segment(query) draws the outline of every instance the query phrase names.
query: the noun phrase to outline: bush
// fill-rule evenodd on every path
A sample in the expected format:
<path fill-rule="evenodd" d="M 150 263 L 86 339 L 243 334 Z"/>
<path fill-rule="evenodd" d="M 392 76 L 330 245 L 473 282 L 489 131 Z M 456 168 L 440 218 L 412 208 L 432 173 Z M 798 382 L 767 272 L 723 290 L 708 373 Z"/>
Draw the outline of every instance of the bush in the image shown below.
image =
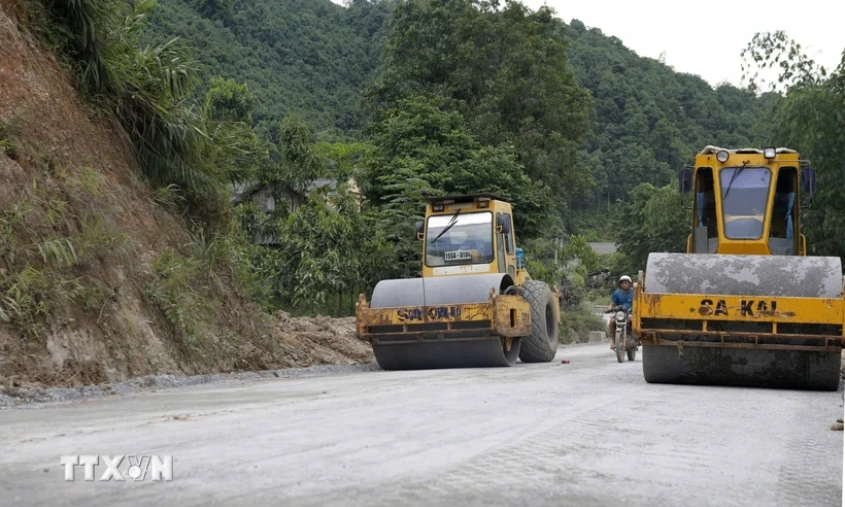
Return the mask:
<path fill-rule="evenodd" d="M 200 263 L 195 259 L 182 257 L 169 248 L 155 261 L 153 272 L 153 278 L 146 287 L 146 297 L 159 308 L 178 335 L 193 342 L 202 338 L 201 327 L 202 320 L 208 317 L 208 309 L 204 303 L 206 299 L 196 291 L 198 278 L 201 267 Z"/>
<path fill-rule="evenodd" d="M 575 311 L 561 313 L 561 319 L 560 334 L 562 343 L 586 343 L 589 339 L 589 333 L 592 331 L 604 331 L 608 328 L 602 318 L 583 307 Z"/>
<path fill-rule="evenodd" d="M 212 119 L 209 104 L 205 107 L 193 98 L 200 81 L 200 66 L 174 38 L 151 47 L 143 43 L 143 32 L 156 5 L 155 0 L 72 0 L 60 2 L 45 0 L 33 7 L 36 27 L 47 44 L 55 48 L 74 73 L 80 90 L 90 101 L 116 117 L 132 142 L 138 165 L 153 185 L 160 188 L 177 188 L 184 193 L 185 202 L 195 217 L 207 222 L 217 222 L 225 213 L 228 198 L 226 184 L 246 177 L 259 150 L 251 130 L 240 122 Z"/>

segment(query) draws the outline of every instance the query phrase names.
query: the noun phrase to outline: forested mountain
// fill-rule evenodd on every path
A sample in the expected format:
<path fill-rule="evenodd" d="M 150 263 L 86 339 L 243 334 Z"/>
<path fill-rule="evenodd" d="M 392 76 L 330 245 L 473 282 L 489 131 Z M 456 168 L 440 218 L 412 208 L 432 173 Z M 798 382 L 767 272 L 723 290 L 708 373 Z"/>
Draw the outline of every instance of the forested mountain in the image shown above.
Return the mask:
<path fill-rule="evenodd" d="M 208 76 L 231 77 L 248 84 L 259 102 L 253 117 L 263 130 L 275 129 L 284 116 L 296 112 L 325 139 L 357 136 L 365 123 L 360 96 L 376 75 L 394 4 L 391 0 L 352 0 L 344 7 L 327 0 L 287 0 L 279 3 L 266 0 L 162 0 L 153 24 L 152 37 L 180 36 L 193 47 L 195 56 L 208 67 Z M 707 143 L 742 146 L 758 143 L 766 136 L 757 121 L 765 104 L 751 93 L 726 84 L 714 89 L 698 76 L 678 73 L 659 61 L 638 56 L 618 39 L 574 20 L 569 27 L 559 22 L 568 39 L 568 65 L 581 85 L 592 93 L 592 129 L 582 145 L 580 165 L 594 179 L 594 187 L 569 204 L 578 211 L 626 198 L 627 192 L 642 181 L 662 186 Z"/>
<path fill-rule="evenodd" d="M 592 205 L 607 199 L 607 186 L 610 181 L 610 199 L 623 198 L 628 191 L 639 183 L 665 184 L 682 165 L 690 163 L 695 153 L 708 144 L 736 147 L 743 147 L 759 143 L 768 135 L 758 121 L 767 105 L 768 95 L 758 100 L 752 93 L 724 83 L 714 89 L 704 80 L 694 75 L 678 73 L 658 60 L 638 56 L 617 38 L 605 36 L 598 28 L 588 29 L 579 21 L 573 21 L 567 30 L 569 45 L 569 62 L 581 85 L 589 89 L 594 99 L 593 130 L 584 143 L 582 161 L 589 166 L 597 184 L 592 194 L 583 198 L 582 204 Z"/>
<path fill-rule="evenodd" d="M 205 66 L 207 77 L 233 78 L 247 84 L 259 102 L 253 116 L 258 125 L 272 123 L 275 129 L 283 117 L 293 113 L 301 115 L 306 122 L 325 136 L 347 135 L 359 129 L 362 124 L 359 102 L 360 93 L 371 81 L 377 66 L 391 3 L 354 0 L 346 9 L 327 0 L 244 1 L 238 0 L 163 0 L 154 13 L 149 38 L 156 41 L 177 36 L 192 49 L 193 55 Z"/>
<path fill-rule="evenodd" d="M 658 60 L 638 57 L 618 40 L 575 21 L 567 27 L 546 8 L 532 10 L 515 0 L 349 0 L 343 7 L 326 0 L 160 0 L 88 0 L 81 2 L 3 2 L 0 41 L 12 48 L 12 76 L 28 77 L 0 93 L 0 163 L 16 182 L 6 197 L 7 272 L 0 274 L 0 335 L 8 325 L 20 337 L 55 327 L 48 316 L 85 323 L 87 336 L 136 336 L 137 322 L 156 322 L 185 363 L 207 369 L 221 357 L 243 364 L 275 365 L 285 353 L 262 327 L 230 327 L 257 319 L 229 319 L 223 307 L 245 316 L 247 298 L 269 312 L 279 307 L 305 313 L 349 314 L 359 293 L 369 293 L 378 280 L 418 276 L 421 248 L 411 231 L 420 217 L 420 197 L 437 193 L 491 191 L 515 202 L 517 237 L 533 277 L 586 295 L 584 274 L 605 266 L 632 274 L 644 267 L 648 252 L 682 250 L 690 222 L 671 175 L 707 143 L 735 146 L 773 144 L 795 147 L 818 168 L 820 190 L 802 225 L 813 253 L 842 255 L 845 225 L 839 161 L 845 64 L 832 74 L 818 70 L 782 32 L 753 40 L 748 65 L 782 66 L 783 91 L 759 97 L 731 86 L 712 87 L 697 77 L 676 73 Z M 269 192 L 278 205 L 265 206 L 263 199 L 232 200 L 232 184 Z M 587 244 L 587 238 L 617 240 L 619 256 L 598 257 Z M 126 283 L 108 267 L 120 267 L 137 290 L 128 302 L 116 290 Z M 583 336 L 589 323 L 571 311 L 564 327 Z M 337 180 L 329 208 L 327 189 L 307 191 L 315 179 Z M 345 180 L 353 174 L 367 198 L 362 208 Z M 72 119 L 58 114 L 55 104 L 76 104 Z M 32 94 L 33 82 L 39 90 L 48 82 L 59 93 Z M 66 71 L 80 93 L 67 95 Z M 126 143 L 111 159 L 98 151 L 119 146 Z M 78 225 L 59 219 L 69 213 L 82 217 Z M 44 55 L 52 50 L 65 72 Z M 144 304 L 144 314 L 126 313 Z M 65 98 L 42 104 L 44 96 Z M 55 371 L 62 379 L 76 371 Z M 234 354 L 231 343 L 246 345 Z"/>
<path fill-rule="evenodd" d="M 300 313 L 350 314 L 360 293 L 369 294 L 378 280 L 419 276 L 421 247 L 413 232 L 423 194 L 486 191 L 500 193 L 517 205 L 517 238 L 533 277 L 586 297 L 585 273 L 607 266 L 631 274 L 644 267 L 649 252 L 682 250 L 690 222 L 670 176 L 705 144 L 791 146 L 814 163 L 820 188 L 802 223 L 811 254 L 842 256 L 845 251 L 845 198 L 841 195 L 845 61 L 832 72 L 819 69 L 785 33 L 759 34 L 749 43 L 745 69 L 779 67 L 779 91 L 759 98 L 729 86 L 711 87 L 696 77 L 676 73 L 658 61 L 638 57 L 620 42 L 575 22 L 566 27 L 547 9 L 530 10 L 516 0 L 351 0 L 345 8 L 324 0 L 161 0 L 88 0 L 76 2 L 8 0 L 0 4 L 0 67 L 10 69 L 0 93 L 0 173 L 8 183 L 1 194 L 0 340 L 8 344 L 0 376 L 50 382 L 98 381 L 111 375 L 269 368 L 306 362 L 302 341 L 291 340 L 262 310 L 289 309 Z M 601 323 L 570 296 L 562 330 L 576 338 Z M 595 254 L 579 231 L 619 242 L 619 256 L 607 257 Z M 269 191 L 279 205 L 265 206 L 265 199 L 232 200 L 232 184 Z M 353 174 L 368 198 L 361 208 L 346 179 Z M 332 196 L 309 185 L 322 178 L 337 180 Z M 56 359 L 52 342 L 71 355 Z"/>

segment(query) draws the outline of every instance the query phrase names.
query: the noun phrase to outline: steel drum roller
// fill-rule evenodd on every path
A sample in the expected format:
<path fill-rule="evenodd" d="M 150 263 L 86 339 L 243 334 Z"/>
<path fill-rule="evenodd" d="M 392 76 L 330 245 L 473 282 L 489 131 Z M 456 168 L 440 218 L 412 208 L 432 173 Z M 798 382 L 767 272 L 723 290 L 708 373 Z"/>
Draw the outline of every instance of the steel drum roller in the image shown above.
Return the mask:
<path fill-rule="evenodd" d="M 842 298 L 842 268 L 840 257 L 818 257 L 706 254 L 686 254 L 652 253 L 648 258 L 644 291 L 648 293 L 661 294 L 700 294 L 787 297 Z"/>
<path fill-rule="evenodd" d="M 430 341 L 406 344 L 373 344 L 373 349 L 378 363 L 382 369 L 391 370 L 508 366 L 513 365 L 518 357 L 520 338 L 514 338 L 510 350 L 506 352 L 499 337 L 478 336 L 478 340 L 449 342 L 445 341 Z M 370 308 L 414 307 L 448 305 L 489 302 L 492 288 L 498 295 L 514 283 L 509 274 L 495 274 L 385 280 L 376 285 L 370 303 Z"/>
<path fill-rule="evenodd" d="M 842 299 L 842 265 L 839 257 L 820 257 L 654 253 L 649 255 L 643 291 L 648 294 L 685 294 L 747 296 L 752 299 L 766 297 L 827 298 Z M 836 390 L 839 385 L 841 354 L 825 352 L 747 348 L 687 347 L 681 352 L 678 347 L 643 344 L 643 376 L 651 383 L 747 386 L 806 389 Z M 660 336 L 665 339 L 697 339 L 686 337 L 680 329 L 677 336 Z"/>

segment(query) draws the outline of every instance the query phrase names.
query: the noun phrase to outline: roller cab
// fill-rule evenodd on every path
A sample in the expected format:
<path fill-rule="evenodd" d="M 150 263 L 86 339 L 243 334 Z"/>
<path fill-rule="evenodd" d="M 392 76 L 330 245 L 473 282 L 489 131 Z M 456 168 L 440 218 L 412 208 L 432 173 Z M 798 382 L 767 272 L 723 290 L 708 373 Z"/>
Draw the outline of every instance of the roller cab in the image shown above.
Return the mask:
<path fill-rule="evenodd" d="M 371 344 L 379 366 L 387 370 L 495 366 L 511 366 L 518 358 L 525 362 L 551 361 L 557 349 L 560 312 L 556 294 L 545 283 L 532 280 L 523 266 L 515 244 L 511 205 L 503 200 L 488 194 L 432 198 L 428 200 L 425 221 L 417 224 L 414 234 L 422 245 L 422 278 L 383 280 L 377 284 L 369 302 L 362 293 L 356 308 L 356 327 L 358 338 Z"/>
<path fill-rule="evenodd" d="M 727 150 L 708 146 L 696 157 L 695 166 L 680 171 L 681 193 L 693 193 L 693 221 L 686 254 L 651 253 L 645 270 L 634 285 L 633 333 L 641 339 L 645 381 L 657 383 L 699 384 L 837 390 L 839 383 L 845 307 L 841 261 L 838 257 L 806 257 L 806 240 L 800 230 L 801 196 L 815 192 L 815 174 L 794 150 L 768 148 L 764 150 Z"/>

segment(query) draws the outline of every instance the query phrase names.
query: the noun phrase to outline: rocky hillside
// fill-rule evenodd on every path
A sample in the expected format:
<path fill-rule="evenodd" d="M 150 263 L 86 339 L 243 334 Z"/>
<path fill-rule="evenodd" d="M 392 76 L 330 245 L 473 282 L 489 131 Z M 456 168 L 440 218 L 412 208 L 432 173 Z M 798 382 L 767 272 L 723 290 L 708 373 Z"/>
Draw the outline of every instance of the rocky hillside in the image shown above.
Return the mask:
<path fill-rule="evenodd" d="M 51 51 L 33 34 L 23 0 L 4 0 L 0 5 L 0 323 L 0 385 L 38 384 L 74 386 L 158 373 L 207 373 L 370 360 L 370 350 L 351 338 L 352 324 L 301 324 L 269 317 L 254 306 L 238 287 L 231 269 L 214 261 L 214 241 L 190 235 L 183 219 L 169 211 L 166 192 L 153 192 L 141 177 L 126 133 L 110 115 L 81 100 L 74 83 Z"/>

